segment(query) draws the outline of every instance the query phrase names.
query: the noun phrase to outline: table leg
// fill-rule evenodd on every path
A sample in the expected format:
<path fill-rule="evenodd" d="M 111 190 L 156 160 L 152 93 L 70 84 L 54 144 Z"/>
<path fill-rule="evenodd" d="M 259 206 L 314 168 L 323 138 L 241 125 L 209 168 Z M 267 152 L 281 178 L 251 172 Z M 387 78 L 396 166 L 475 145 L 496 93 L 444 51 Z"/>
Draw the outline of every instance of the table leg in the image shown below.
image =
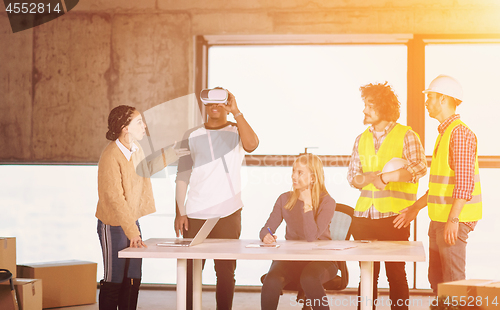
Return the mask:
<path fill-rule="evenodd" d="M 194 259 L 193 262 L 193 310 L 202 310 L 202 260 L 200 259 Z"/>
<path fill-rule="evenodd" d="M 187 281 L 187 260 L 185 259 L 177 259 L 177 284 L 176 288 L 177 302 L 177 310 L 185 310 L 186 308 Z"/>
<path fill-rule="evenodd" d="M 372 297 L 373 287 L 373 279 L 374 261 L 360 261 L 360 294 L 361 300 L 360 310 L 372 310 L 373 296 Z"/>

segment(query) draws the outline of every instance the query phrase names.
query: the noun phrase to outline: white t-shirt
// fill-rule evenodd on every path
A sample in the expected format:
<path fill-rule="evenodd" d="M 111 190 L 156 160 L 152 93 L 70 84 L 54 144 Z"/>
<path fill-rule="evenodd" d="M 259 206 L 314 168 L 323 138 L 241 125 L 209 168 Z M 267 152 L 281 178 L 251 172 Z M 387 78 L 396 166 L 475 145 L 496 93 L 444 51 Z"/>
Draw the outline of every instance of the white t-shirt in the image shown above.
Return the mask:
<path fill-rule="evenodd" d="M 204 219 L 217 216 L 226 217 L 243 207 L 243 203 L 241 199 L 241 169 L 245 154 L 240 138 L 236 124 L 228 122 L 224 127 L 215 129 L 207 129 L 203 126 L 187 134 L 181 146 L 189 149 L 191 156 L 184 156 L 179 161 L 177 179 L 189 183 L 189 189 L 187 194 L 186 211 L 187 216 L 191 218 Z"/>

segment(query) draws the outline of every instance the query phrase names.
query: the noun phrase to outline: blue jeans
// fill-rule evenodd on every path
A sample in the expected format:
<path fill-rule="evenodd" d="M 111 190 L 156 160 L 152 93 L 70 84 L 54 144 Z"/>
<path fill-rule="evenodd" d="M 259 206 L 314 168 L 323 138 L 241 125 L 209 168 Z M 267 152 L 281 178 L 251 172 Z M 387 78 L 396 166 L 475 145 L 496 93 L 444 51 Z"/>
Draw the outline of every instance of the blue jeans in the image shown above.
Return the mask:
<path fill-rule="evenodd" d="M 126 248 L 130 245 L 130 241 L 126 236 L 121 226 L 104 225 L 99 219 L 98 221 L 97 230 L 101 244 L 104 266 L 104 282 L 122 283 L 124 277 L 136 279 L 140 279 L 142 275 L 142 258 L 137 258 L 126 259 L 124 258 L 118 258 L 118 252 Z M 137 220 L 136 223 L 140 231 L 139 223 Z"/>
<path fill-rule="evenodd" d="M 468 234 L 471 230 L 471 227 L 459 222 L 458 237 L 454 245 L 447 244 L 444 239 L 444 234 L 445 222 L 441 222 L 431 221 L 428 232 L 429 240 L 429 262 L 428 279 L 435 295 L 437 295 L 437 289 L 439 283 L 461 280 L 465 279 L 466 249 Z"/>

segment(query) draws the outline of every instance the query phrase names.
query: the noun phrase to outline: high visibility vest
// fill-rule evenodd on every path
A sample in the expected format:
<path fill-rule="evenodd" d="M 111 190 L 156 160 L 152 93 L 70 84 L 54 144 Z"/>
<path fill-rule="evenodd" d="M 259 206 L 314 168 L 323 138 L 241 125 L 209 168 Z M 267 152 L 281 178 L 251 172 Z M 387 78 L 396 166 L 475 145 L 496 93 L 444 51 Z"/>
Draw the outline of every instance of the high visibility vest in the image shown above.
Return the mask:
<path fill-rule="evenodd" d="M 400 182 L 390 182 L 383 190 L 379 190 L 371 183 L 362 188 L 360 197 L 357 202 L 355 210 L 363 212 L 367 210 L 373 205 L 379 211 L 383 213 L 392 212 L 397 213 L 415 202 L 418 187 L 418 183 Z M 373 135 L 368 129 L 361 135 L 358 147 L 359 154 L 363 172 L 381 171 L 386 163 L 394 157 L 403 158 L 404 138 L 407 132 L 411 127 L 396 124 L 395 126 L 388 134 L 385 138 L 377 153 L 376 154 L 373 139 Z"/>
<path fill-rule="evenodd" d="M 442 135 L 441 140 L 438 136 L 435 146 L 430 169 L 428 199 L 427 203 L 429 216 L 432 221 L 447 222 L 453 201 L 452 195 L 455 185 L 455 174 L 449 165 L 449 146 L 452 132 L 455 127 L 459 125 L 463 125 L 467 127 L 461 120 L 457 119 L 450 124 Z M 475 164 L 474 189 L 472 193 L 472 199 L 466 202 L 459 216 L 460 222 L 470 222 L 479 220 L 482 216 L 482 201 L 477 151 L 476 153 Z"/>

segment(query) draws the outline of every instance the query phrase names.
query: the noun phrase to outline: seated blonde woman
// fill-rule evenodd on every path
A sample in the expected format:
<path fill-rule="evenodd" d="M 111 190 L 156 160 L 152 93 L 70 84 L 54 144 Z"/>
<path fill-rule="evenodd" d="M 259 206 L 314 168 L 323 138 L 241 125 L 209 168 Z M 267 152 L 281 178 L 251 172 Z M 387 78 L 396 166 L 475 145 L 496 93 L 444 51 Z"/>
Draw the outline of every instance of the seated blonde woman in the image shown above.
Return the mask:
<path fill-rule="evenodd" d="M 286 223 L 285 240 L 304 240 L 310 242 L 318 240 L 331 240 L 329 226 L 335 210 L 336 204 L 335 200 L 330 196 L 325 187 L 323 166 L 321 160 L 316 155 L 306 154 L 301 156 L 294 162 L 292 176 L 293 190 L 283 193 L 277 200 L 268 220 L 260 232 L 260 239 L 265 243 L 269 244 L 275 242 L 277 237 L 273 234 L 284 219 Z M 336 276 L 338 269 L 336 262 L 331 261 L 273 261 L 269 271 L 264 281 L 261 293 L 261 310 L 277 309 L 281 292 L 284 286 L 291 282 L 300 282 L 301 286 L 314 309 L 329 309 L 327 302 L 323 302 L 323 297 L 326 295 L 322 284 L 332 279 Z"/>

